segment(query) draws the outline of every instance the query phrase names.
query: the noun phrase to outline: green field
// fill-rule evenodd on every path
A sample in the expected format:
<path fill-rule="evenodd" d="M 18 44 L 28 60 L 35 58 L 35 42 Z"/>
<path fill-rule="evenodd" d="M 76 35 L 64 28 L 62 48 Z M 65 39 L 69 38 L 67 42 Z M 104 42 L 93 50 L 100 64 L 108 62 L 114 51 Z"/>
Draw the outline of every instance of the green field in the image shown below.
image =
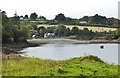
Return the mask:
<path fill-rule="evenodd" d="M 42 23 L 43 24 L 48 22 L 46 21 L 42 20 L 40 21 L 30 21 L 30 23 Z"/>
<path fill-rule="evenodd" d="M 84 57 L 74 58 L 69 60 L 61 61 L 45 60 L 40 59 L 36 58 L 32 58 L 24 57 L 17 56 L 17 59 L 16 56 L 12 56 L 11 58 L 7 59 L 4 58 L 3 61 L 3 65 L 2 72 L 3 76 L 117 76 L 118 74 L 118 66 L 112 65 L 107 64 L 102 61 L 97 57 L 93 56 L 88 56 Z"/>

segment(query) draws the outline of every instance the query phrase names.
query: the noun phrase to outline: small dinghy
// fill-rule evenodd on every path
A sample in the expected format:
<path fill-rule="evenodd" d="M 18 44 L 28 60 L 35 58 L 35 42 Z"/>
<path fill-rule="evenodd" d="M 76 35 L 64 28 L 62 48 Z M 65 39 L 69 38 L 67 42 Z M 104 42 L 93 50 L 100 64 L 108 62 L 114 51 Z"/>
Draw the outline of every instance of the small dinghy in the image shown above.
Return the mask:
<path fill-rule="evenodd" d="M 102 49 L 104 49 L 104 46 L 102 45 L 99 47 Z"/>

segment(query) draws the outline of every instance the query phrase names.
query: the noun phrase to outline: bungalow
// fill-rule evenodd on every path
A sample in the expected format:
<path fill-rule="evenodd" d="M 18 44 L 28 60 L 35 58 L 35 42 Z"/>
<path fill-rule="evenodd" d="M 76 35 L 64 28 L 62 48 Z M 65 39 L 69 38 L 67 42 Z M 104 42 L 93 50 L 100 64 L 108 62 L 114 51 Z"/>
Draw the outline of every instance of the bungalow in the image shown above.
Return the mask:
<path fill-rule="evenodd" d="M 80 24 L 87 24 L 87 22 L 85 21 L 80 21 Z"/>
<path fill-rule="evenodd" d="M 44 36 L 44 38 L 53 37 L 55 36 L 55 33 L 45 33 Z"/>

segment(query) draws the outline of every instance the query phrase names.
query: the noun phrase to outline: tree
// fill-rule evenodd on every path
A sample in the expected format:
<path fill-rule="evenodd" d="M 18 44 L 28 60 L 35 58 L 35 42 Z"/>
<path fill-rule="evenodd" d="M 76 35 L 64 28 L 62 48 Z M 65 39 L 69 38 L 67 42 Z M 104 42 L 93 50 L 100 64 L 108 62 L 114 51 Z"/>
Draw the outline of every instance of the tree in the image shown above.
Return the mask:
<path fill-rule="evenodd" d="M 88 36 L 89 35 L 89 31 L 88 28 L 84 28 L 83 30 L 83 34 L 84 36 Z"/>
<path fill-rule="evenodd" d="M 5 11 L 3 11 L 1 12 L 2 16 L 2 25 L 5 26 L 5 24 L 9 22 L 9 18 L 7 16 Z"/>
<path fill-rule="evenodd" d="M 36 24 L 34 24 L 32 25 L 33 29 L 37 31 L 38 28 Z"/>
<path fill-rule="evenodd" d="M 26 42 L 25 38 L 24 37 L 24 33 L 19 30 L 14 30 L 13 37 L 13 41 L 16 43 L 23 43 L 23 41 Z M 19 35 L 18 36 L 18 34 L 19 34 Z"/>
<path fill-rule="evenodd" d="M 13 42 L 16 43 L 27 43 L 27 39 L 26 41 L 27 37 L 28 35 L 29 37 L 29 30 L 31 33 L 32 28 L 31 28 L 27 25 L 22 26 L 19 24 L 20 20 L 19 21 L 19 16 L 15 15 L 14 17 L 8 18 L 6 14 L 6 13 L 3 12 L 2 15 L 2 21 L 3 19 L 2 24 L 2 32 L 3 30 L 2 35 L 2 42 L 5 43 Z"/>
<path fill-rule="evenodd" d="M 70 25 L 69 24 L 71 25 L 74 24 L 73 19 L 69 17 L 66 17 L 66 24 Z"/>
<path fill-rule="evenodd" d="M 84 21 L 88 22 L 89 21 L 89 17 L 88 16 L 84 16 L 84 17 L 80 19 L 80 21 Z"/>
<path fill-rule="evenodd" d="M 65 35 L 68 36 L 72 35 L 71 34 L 70 28 L 67 28 L 66 31 Z"/>
<path fill-rule="evenodd" d="M 3 36 L 2 39 L 3 43 L 15 42 L 15 43 L 19 42 L 20 39 L 18 39 L 22 36 L 23 38 L 23 35 L 20 34 L 23 32 L 20 31 L 18 27 L 19 21 L 19 20 L 18 16 L 15 16 L 11 18 L 8 18 L 6 14 L 4 13 L 2 14 L 3 18 L 2 17 L 3 22 L 2 20 L 3 25 L 1 26 L 3 26 L 3 30 L 2 35 Z M 12 41 L 12 39 L 13 39 L 13 40 Z"/>
<path fill-rule="evenodd" d="M 77 27 L 73 27 L 71 31 L 72 33 L 72 35 L 79 35 L 79 28 Z"/>
<path fill-rule="evenodd" d="M 44 35 L 46 32 L 46 28 L 42 26 L 43 27 L 39 27 L 38 30 L 38 36 L 40 37 L 44 37 Z"/>
<path fill-rule="evenodd" d="M 24 19 L 28 19 L 29 18 L 27 14 L 24 16 Z"/>
<path fill-rule="evenodd" d="M 26 24 L 24 25 L 19 25 L 19 30 L 18 27 L 14 28 L 13 33 L 13 41 L 16 43 L 27 43 L 27 40 L 26 39 L 31 37 L 34 32 L 35 34 L 35 31 L 32 26 L 33 25 Z"/>
<path fill-rule="evenodd" d="M 108 18 L 108 25 L 116 27 L 120 26 L 119 23 L 120 25 L 120 20 L 118 19 L 116 19 L 112 17 L 113 18 Z"/>
<path fill-rule="evenodd" d="M 55 29 L 57 28 L 55 27 L 47 27 L 47 32 L 52 33 L 54 33 Z"/>
<path fill-rule="evenodd" d="M 31 13 L 30 18 L 32 20 L 36 20 L 38 16 L 35 12 L 33 13 Z"/>
<path fill-rule="evenodd" d="M 93 33 L 91 29 L 89 32 L 88 28 L 84 28 L 82 31 L 81 35 L 83 39 L 87 39 L 88 40 L 92 39 L 95 35 L 94 31 Z"/>
<path fill-rule="evenodd" d="M 37 19 L 41 20 L 45 20 L 47 19 L 43 16 L 41 16 Z"/>
<path fill-rule="evenodd" d="M 59 36 L 59 37 L 67 35 L 65 34 L 66 32 L 66 28 L 63 24 L 59 24 L 56 28 L 55 31 L 55 35 Z"/>
<path fill-rule="evenodd" d="M 58 22 L 62 22 L 66 21 L 66 16 L 65 18 L 64 14 L 61 13 L 57 15 L 56 16 L 54 20 L 57 20 Z"/>
<path fill-rule="evenodd" d="M 23 18 L 22 14 L 20 17 L 21 18 Z"/>
<path fill-rule="evenodd" d="M 20 31 L 24 33 L 24 38 L 26 39 L 30 37 L 31 37 L 32 34 L 36 32 L 35 31 L 33 27 L 34 26 L 27 24 L 29 25 L 20 25 Z"/>
<path fill-rule="evenodd" d="M 107 23 L 107 18 L 103 16 L 101 16 L 97 14 L 95 16 L 91 17 L 90 23 L 95 24 L 101 24 L 106 25 Z"/>
<path fill-rule="evenodd" d="M 2 13 L 2 41 L 3 43 L 7 43 L 13 41 L 11 39 L 13 36 L 13 32 L 12 31 L 14 27 L 12 26 L 14 26 L 10 21 L 10 20 L 7 16 L 5 11 L 0 12 Z"/>
<path fill-rule="evenodd" d="M 6 15 L 6 12 L 5 11 L 1 11 L 3 12 L 1 13 Z"/>
<path fill-rule="evenodd" d="M 116 36 L 117 34 L 119 38 L 120 36 L 120 28 L 118 28 L 116 32 Z"/>

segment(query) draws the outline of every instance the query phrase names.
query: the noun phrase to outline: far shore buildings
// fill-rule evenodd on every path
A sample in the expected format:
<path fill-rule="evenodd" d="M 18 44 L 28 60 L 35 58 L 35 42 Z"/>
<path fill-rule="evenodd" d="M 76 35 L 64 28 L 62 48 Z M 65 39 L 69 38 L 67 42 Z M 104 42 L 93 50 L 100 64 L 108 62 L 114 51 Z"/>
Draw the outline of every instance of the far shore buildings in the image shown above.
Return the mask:
<path fill-rule="evenodd" d="M 28 18 L 26 18 L 22 16 L 21 15 L 20 20 L 21 20 L 25 21 L 26 19 L 26 21 L 30 19 Z"/>
<path fill-rule="evenodd" d="M 80 24 L 87 24 L 89 22 L 84 21 L 80 21 Z"/>
<path fill-rule="evenodd" d="M 38 20 L 42 21 L 46 20 L 46 18 L 42 16 L 40 16 L 40 17 L 35 20 Z M 24 20 L 22 21 L 26 20 L 30 20 L 30 18 L 26 18 L 22 16 L 20 16 L 20 20 Z"/>
<path fill-rule="evenodd" d="M 56 36 L 55 35 L 55 33 L 45 33 L 44 36 L 44 38 L 48 38 Z"/>
<path fill-rule="evenodd" d="M 55 33 L 45 33 L 44 36 L 44 38 L 48 38 L 55 37 Z M 38 34 L 34 34 L 33 33 L 32 38 L 38 38 L 38 35 L 37 37 Z"/>

